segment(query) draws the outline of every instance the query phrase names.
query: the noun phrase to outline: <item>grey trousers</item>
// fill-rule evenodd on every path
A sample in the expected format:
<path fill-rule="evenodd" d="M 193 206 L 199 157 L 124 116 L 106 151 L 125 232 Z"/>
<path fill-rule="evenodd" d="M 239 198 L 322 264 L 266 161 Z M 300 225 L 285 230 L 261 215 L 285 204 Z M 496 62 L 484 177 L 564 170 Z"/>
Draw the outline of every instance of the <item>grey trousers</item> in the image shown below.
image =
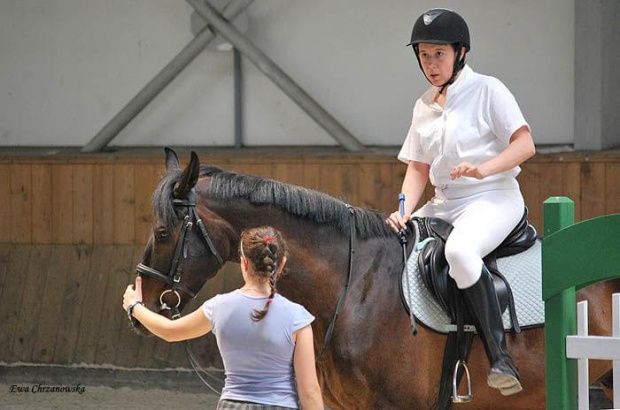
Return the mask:
<path fill-rule="evenodd" d="M 269 405 L 253 403 L 237 401 L 227 400 L 220 400 L 218 403 L 217 410 L 292 410 L 288 407 L 283 407 L 275 405 Z"/>

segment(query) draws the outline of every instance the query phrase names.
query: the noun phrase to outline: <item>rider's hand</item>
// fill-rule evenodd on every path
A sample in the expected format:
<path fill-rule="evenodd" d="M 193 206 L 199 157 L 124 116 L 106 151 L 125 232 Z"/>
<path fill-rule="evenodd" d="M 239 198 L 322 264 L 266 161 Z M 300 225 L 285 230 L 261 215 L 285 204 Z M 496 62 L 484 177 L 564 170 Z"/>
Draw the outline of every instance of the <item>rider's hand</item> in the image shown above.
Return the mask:
<path fill-rule="evenodd" d="M 483 179 L 485 176 L 481 171 L 479 167 L 468 162 L 463 162 L 458 165 L 451 171 L 450 176 L 451 180 L 453 180 L 463 176 L 468 177 L 479 179 Z"/>
<path fill-rule="evenodd" d="M 391 214 L 386 220 L 386 224 L 392 228 L 396 232 L 407 229 L 406 224 L 411 218 L 411 216 L 407 214 L 401 217 L 400 211 L 396 211 Z"/>
<path fill-rule="evenodd" d="M 128 285 L 128 286 L 123 297 L 123 309 L 126 310 L 133 303 L 137 301 L 141 303 L 143 299 L 142 292 L 141 284 L 143 279 L 139 276 L 136 277 L 135 285 Z"/>

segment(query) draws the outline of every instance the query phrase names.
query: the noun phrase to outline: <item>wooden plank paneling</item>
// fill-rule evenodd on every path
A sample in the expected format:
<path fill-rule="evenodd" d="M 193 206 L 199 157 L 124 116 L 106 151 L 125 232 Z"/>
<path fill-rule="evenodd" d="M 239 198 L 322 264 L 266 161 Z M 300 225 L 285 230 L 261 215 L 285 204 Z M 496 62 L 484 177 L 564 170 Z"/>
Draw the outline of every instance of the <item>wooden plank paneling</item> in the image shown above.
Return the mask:
<path fill-rule="evenodd" d="M 344 169 L 343 165 L 335 164 L 331 164 L 328 166 L 322 166 L 320 169 L 320 178 L 321 186 L 318 190 L 338 199 L 345 200 L 343 196 L 343 181 L 342 177 Z"/>
<path fill-rule="evenodd" d="M 12 229 L 11 184 L 11 172 L 9 164 L 0 164 L 0 243 L 12 243 Z"/>
<path fill-rule="evenodd" d="M 157 355 L 162 353 L 162 350 L 158 350 L 158 347 L 168 347 L 166 343 L 151 335 L 148 336 L 144 335 L 133 335 L 139 339 L 139 347 L 135 359 L 137 367 L 152 368 L 159 368 L 167 366 L 168 352 L 167 348 L 166 349 L 163 357 Z M 122 358 L 125 355 L 121 355 Z"/>
<path fill-rule="evenodd" d="M 607 163 L 606 166 L 605 181 L 606 191 L 605 214 L 620 213 L 620 163 Z"/>
<path fill-rule="evenodd" d="M 92 244 L 94 240 L 93 217 L 93 165 L 75 165 L 73 175 L 74 175 L 73 184 L 73 217 L 74 221 L 73 232 L 73 243 L 78 244 Z"/>
<path fill-rule="evenodd" d="M 378 210 L 380 206 L 379 202 L 381 198 L 376 195 L 376 194 L 380 189 L 381 182 L 380 177 L 376 172 L 376 168 L 370 164 L 363 164 L 358 168 L 359 176 L 357 180 L 358 184 L 357 189 L 359 201 L 356 205 L 364 208 Z"/>
<path fill-rule="evenodd" d="M 12 232 L 12 241 L 16 243 L 30 243 L 32 238 L 32 194 L 31 171 L 31 165 L 15 164 L 11 166 L 10 179 L 11 177 L 10 193 Z"/>
<path fill-rule="evenodd" d="M 270 164 L 255 164 L 257 165 L 252 165 L 251 170 L 249 168 L 248 170 L 252 176 L 253 175 L 269 179 L 273 179 L 274 177 L 274 170 L 272 165 Z"/>
<path fill-rule="evenodd" d="M 83 306 L 90 302 L 85 298 L 88 282 L 88 276 L 93 250 L 93 246 L 89 245 L 79 245 L 72 247 L 72 254 L 68 259 L 69 263 L 64 264 L 66 280 L 65 286 L 60 304 L 60 317 L 59 328 L 54 350 L 54 363 L 61 364 L 69 364 L 79 362 L 75 354 L 80 331 L 82 327 L 82 318 Z"/>
<path fill-rule="evenodd" d="M 153 216 L 151 204 L 152 195 L 159 180 L 158 171 L 158 167 L 153 165 L 145 165 L 143 166 L 136 166 L 134 170 L 135 196 L 134 219 L 134 236 L 133 243 L 138 244 L 146 243 L 151 230 L 151 226 L 153 222 Z"/>
<path fill-rule="evenodd" d="M 52 220 L 53 207 L 52 196 L 53 185 L 52 180 L 52 165 L 48 164 L 32 164 L 32 243 L 48 244 L 53 242 L 52 231 L 53 233 Z"/>
<path fill-rule="evenodd" d="M 152 351 L 152 355 L 149 359 L 150 367 L 160 368 L 165 367 L 169 367 L 170 361 L 171 351 L 172 345 L 169 343 L 161 339 L 156 337 L 152 337 L 153 344 Z"/>
<path fill-rule="evenodd" d="M 134 180 L 134 166 L 130 165 L 117 165 L 114 169 L 114 244 L 129 244 L 133 243 L 134 237 L 134 224 L 135 216 L 134 207 L 135 203 Z"/>
<path fill-rule="evenodd" d="M 52 216 L 52 234 L 53 242 L 57 244 L 69 244 L 73 243 L 73 228 L 75 223 L 73 209 L 74 204 L 73 189 L 73 171 L 74 167 L 70 165 L 54 165 L 52 171 L 52 181 L 53 185 L 52 198 L 53 213 Z"/>
<path fill-rule="evenodd" d="M 15 361 L 31 362 L 37 327 L 41 324 L 40 317 L 40 313 L 42 309 L 47 308 L 42 302 L 47 278 L 47 272 L 52 248 L 48 245 L 32 245 L 32 249 L 26 271 L 27 279 L 23 286 L 23 294 L 19 308 L 19 315 L 14 335 L 12 354 Z"/>
<path fill-rule="evenodd" d="M 606 163 L 583 162 L 581 165 L 581 218 L 585 220 L 597 216 L 605 215 L 605 208 L 606 188 L 605 184 L 600 181 L 606 181 L 605 175 Z"/>
<path fill-rule="evenodd" d="M 527 163 L 522 166 L 522 171 L 518 178 L 521 190 L 524 198 L 525 204 L 529 210 L 529 221 L 537 230 L 539 235 L 543 235 L 542 224 L 542 207 L 543 195 L 541 190 L 540 167 L 538 163 Z"/>
<path fill-rule="evenodd" d="M 12 245 L 7 266 L 7 277 L 0 292 L 0 347 L 0 361 L 11 362 L 16 361 L 13 354 L 13 346 L 20 313 L 22 306 L 22 297 L 25 292 L 25 284 L 29 276 L 28 271 L 28 267 L 32 246 L 19 244 L 20 245 Z"/>
<path fill-rule="evenodd" d="M 114 241 L 114 214 L 121 211 L 114 208 L 114 165 L 101 165 L 94 168 L 93 173 L 93 242 L 96 244 L 112 244 Z"/>
<path fill-rule="evenodd" d="M 125 245 L 120 245 L 112 247 L 109 257 L 113 259 L 107 270 L 101 272 L 105 279 L 106 284 L 105 289 L 102 308 L 101 323 L 97 331 L 98 335 L 97 340 L 97 349 L 95 357 L 95 363 L 100 364 L 114 364 L 117 349 L 122 348 L 118 343 L 122 325 L 126 325 L 126 314 L 123 314 L 121 303 L 124 292 L 128 284 L 127 278 L 132 265 L 133 253 L 133 247 Z"/>
<path fill-rule="evenodd" d="M 102 320 L 102 312 L 107 302 L 104 298 L 108 276 L 106 275 L 110 270 L 111 261 L 115 256 L 112 245 L 99 245 L 94 248 L 91 258 L 86 286 L 85 303 L 78 308 L 82 309 L 79 335 L 74 354 L 74 362 L 95 363 L 95 358 L 97 349 L 99 333 Z"/>
<path fill-rule="evenodd" d="M 0 298 L 2 295 L 2 290 L 9 274 L 10 273 L 9 269 L 9 265 L 12 247 L 14 247 L 10 244 L 4 243 L 0 243 Z M 0 308 L 2 308 L 2 303 L 0 300 Z M 13 279 L 8 279 L 10 281 Z"/>
<path fill-rule="evenodd" d="M 188 361 L 183 343 L 181 342 L 174 342 L 169 344 L 170 352 L 168 356 L 168 366 L 175 368 L 182 367 L 188 367 Z"/>
<path fill-rule="evenodd" d="M 564 177 L 563 172 L 564 168 L 564 164 L 558 163 L 551 163 L 547 164 L 538 164 L 539 169 L 540 193 L 544 199 L 557 196 L 565 196 L 564 190 Z"/>
<path fill-rule="evenodd" d="M 563 165 L 563 194 L 574 201 L 575 205 L 575 220 L 580 222 L 581 218 L 581 168 L 580 163 L 575 162 L 571 162 Z"/>
<path fill-rule="evenodd" d="M 315 190 L 319 190 L 322 186 L 321 173 L 321 165 L 316 163 L 312 162 L 305 165 L 303 186 L 309 189 Z"/>
<path fill-rule="evenodd" d="M 345 165 L 342 170 L 342 186 L 341 197 L 344 198 L 346 203 L 356 206 L 360 205 L 360 200 L 358 188 L 358 181 L 359 177 L 358 170 L 358 165 Z"/>
<path fill-rule="evenodd" d="M 272 178 L 276 180 L 284 183 L 293 185 L 302 186 L 304 182 L 304 168 L 301 164 L 297 163 L 286 163 L 282 164 L 273 164 L 273 174 Z"/>
<path fill-rule="evenodd" d="M 19 163 L 6 159 L 0 163 L 0 205 L 0 242 L 17 243 L 46 243 L 141 244 L 145 242 L 150 226 L 150 196 L 159 177 L 163 169 L 161 157 L 146 160 L 140 157 L 101 161 L 80 157 L 57 160 L 53 158 L 19 158 Z M 396 198 L 406 170 L 405 165 L 385 156 L 311 156 L 295 155 L 287 157 L 246 155 L 237 157 L 212 157 L 210 162 L 223 168 L 274 179 L 320 191 L 355 205 L 378 209 L 387 214 L 396 209 Z M 616 207 L 612 199 L 606 199 L 616 188 L 615 180 L 606 177 L 606 172 L 614 173 L 620 156 L 600 154 L 584 156 L 564 154 L 560 155 L 537 156 L 523 165 L 523 171 L 519 178 L 527 205 L 530 209 L 530 219 L 540 229 L 542 221 L 542 202 L 550 195 L 566 195 L 575 201 L 576 216 L 578 220 L 603 214 Z M 432 188 L 427 185 L 420 205 L 432 196 Z"/>
<path fill-rule="evenodd" d="M 125 315 L 122 315 L 118 344 L 115 355 L 114 363 L 120 366 L 132 368 L 138 366 L 145 367 L 144 364 L 140 364 L 138 361 L 139 352 L 143 341 L 146 340 L 146 337 L 138 335 L 131 327 L 128 320 Z M 134 267 L 137 263 L 141 261 L 144 249 L 142 246 L 137 245 L 132 247 L 130 261 L 130 269 L 125 270 L 124 284 L 127 285 L 134 282 L 136 277 Z"/>
<path fill-rule="evenodd" d="M 54 358 L 54 350 L 59 329 L 64 320 L 61 316 L 62 306 L 67 278 L 67 269 L 77 262 L 73 259 L 75 245 L 48 245 L 47 248 L 51 250 L 51 255 L 49 259 L 49 263 L 42 269 L 46 271 L 45 291 L 38 303 L 43 307 L 39 313 L 31 361 L 38 363 L 52 363 Z"/>
<path fill-rule="evenodd" d="M 391 164 L 385 163 L 377 171 L 376 179 L 377 187 L 377 192 L 374 193 L 377 197 L 378 210 L 382 211 L 386 217 L 393 211 L 395 205 L 394 204 L 398 197 L 398 193 L 400 192 L 400 186 L 396 187 L 397 184 L 394 183 L 392 168 Z M 398 180 L 398 184 L 402 182 Z"/>
<path fill-rule="evenodd" d="M 93 363 L 156 368 L 187 365 L 182 346 L 169 344 L 154 337 L 140 337 L 129 331 L 120 304 L 123 288 L 134 278 L 133 267 L 141 258 L 150 225 L 150 197 L 163 169 L 159 156 L 155 162 L 143 158 L 98 160 L 24 159 L 0 162 L 0 242 L 7 242 L 0 248 L 0 362 L 33 361 L 43 363 Z M 397 198 L 406 168 L 404 164 L 381 157 L 274 157 L 241 156 L 232 158 L 216 158 L 211 162 L 222 167 L 315 189 L 356 205 L 380 210 L 387 214 L 397 209 Z M 596 155 L 538 156 L 524 165 L 519 179 L 526 202 L 531 212 L 530 219 L 540 231 L 542 221 L 542 201 L 551 195 L 567 196 L 574 200 L 577 220 L 620 211 L 620 156 Z M 238 265 L 229 263 L 200 293 L 200 300 L 234 289 L 241 284 Z M 420 201 L 421 205 L 432 196 L 434 190 L 428 184 Z M 51 234 L 56 228 L 70 224 L 70 229 Z M 79 243 L 83 245 L 42 245 L 62 242 Z M 197 348 L 206 344 L 211 350 L 212 342 L 195 342 Z M 198 308 L 201 303 L 197 298 L 190 310 Z M 15 230 L 30 226 L 26 231 L 15 234 Z M 12 243 L 30 240 L 24 246 Z M 70 207 L 62 198 L 68 195 Z"/>

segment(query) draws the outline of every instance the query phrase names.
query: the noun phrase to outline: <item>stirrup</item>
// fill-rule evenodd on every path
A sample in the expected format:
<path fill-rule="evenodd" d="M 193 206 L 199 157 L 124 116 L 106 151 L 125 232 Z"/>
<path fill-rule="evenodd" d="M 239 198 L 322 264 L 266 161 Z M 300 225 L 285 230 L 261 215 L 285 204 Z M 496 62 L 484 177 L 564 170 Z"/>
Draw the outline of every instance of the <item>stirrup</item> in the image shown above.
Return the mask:
<path fill-rule="evenodd" d="M 452 387 L 452 403 L 463 403 L 472 402 L 473 398 L 469 371 L 465 361 L 459 360 L 456 364 L 453 374 Z M 467 394 L 462 396 L 458 395 L 457 385 L 457 381 L 458 371 L 461 366 L 464 368 L 467 382 Z"/>

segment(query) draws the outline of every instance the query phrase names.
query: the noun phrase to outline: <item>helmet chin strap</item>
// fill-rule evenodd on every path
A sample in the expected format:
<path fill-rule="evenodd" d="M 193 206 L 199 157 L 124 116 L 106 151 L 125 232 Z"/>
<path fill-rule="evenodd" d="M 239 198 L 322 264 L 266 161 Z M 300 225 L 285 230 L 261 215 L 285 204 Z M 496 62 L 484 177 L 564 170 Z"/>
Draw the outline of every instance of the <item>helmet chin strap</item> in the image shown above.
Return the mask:
<path fill-rule="evenodd" d="M 465 58 L 466 54 L 465 52 L 460 60 L 455 60 L 452 74 L 450 78 L 447 82 L 440 86 L 439 94 L 443 94 L 444 90 L 450 85 L 454 83 L 458 74 L 463 68 L 465 65 Z M 418 50 L 418 46 L 416 43 L 413 47 L 418 63 L 427 81 L 432 84 L 431 80 L 427 77 L 422 66 L 419 56 Z M 455 48 L 455 55 L 459 56 L 461 54 L 462 46 L 461 44 L 457 44 Z"/>

